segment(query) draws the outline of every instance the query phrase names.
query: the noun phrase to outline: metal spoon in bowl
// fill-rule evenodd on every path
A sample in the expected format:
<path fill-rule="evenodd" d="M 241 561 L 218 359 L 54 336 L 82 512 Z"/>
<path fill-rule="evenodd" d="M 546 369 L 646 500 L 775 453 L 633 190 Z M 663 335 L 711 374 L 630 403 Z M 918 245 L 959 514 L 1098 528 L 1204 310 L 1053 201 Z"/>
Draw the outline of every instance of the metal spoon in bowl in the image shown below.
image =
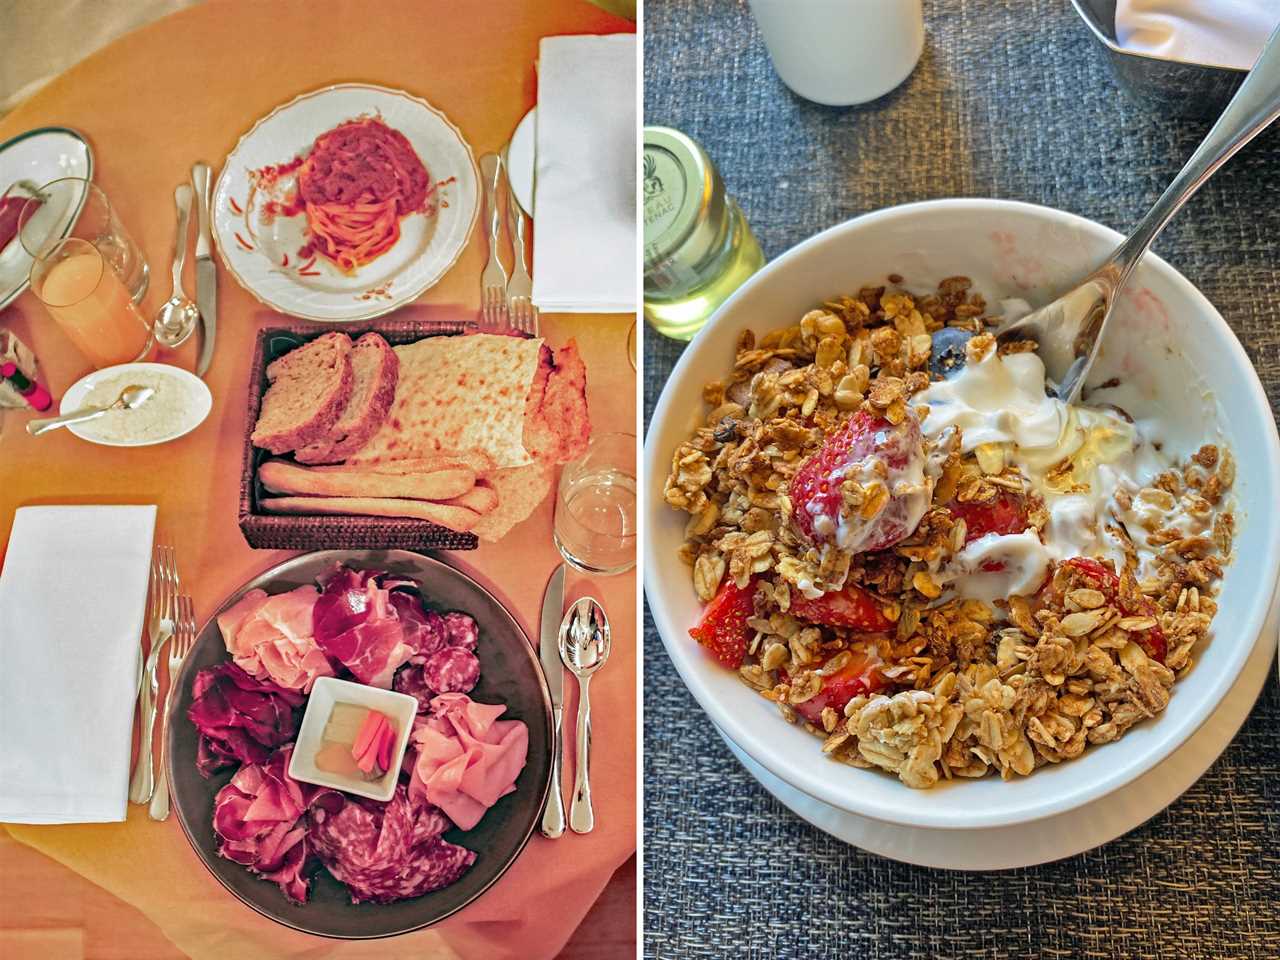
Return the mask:
<path fill-rule="evenodd" d="M 36 419 L 30 420 L 26 426 L 28 433 L 35 437 L 64 426 L 94 420 L 114 409 L 135 409 L 149 400 L 156 392 L 151 386 L 131 385 L 123 389 L 118 397 L 112 404 L 105 406 L 85 408 L 72 413 L 52 418 Z"/>
<path fill-rule="evenodd" d="M 1117 295 L 1155 238 L 1185 203 L 1225 161 L 1280 116 L 1280 28 L 1276 29 L 1247 77 L 1212 129 L 1159 199 L 1107 261 L 1075 288 L 1041 309 L 997 328 L 996 336 L 1011 334 L 1036 340 L 1057 398 L 1069 403 L 1076 399 L 1094 360 Z"/>
<path fill-rule="evenodd" d="M 178 213 L 178 221 L 172 270 L 173 292 L 169 300 L 161 306 L 154 323 L 155 337 L 160 344 L 168 348 L 176 348 L 186 341 L 195 330 L 199 317 L 199 308 L 186 294 L 181 284 L 187 251 L 190 216 L 194 194 L 191 186 L 184 182 L 175 189 L 174 197 Z"/>
<path fill-rule="evenodd" d="M 561 660 L 579 681 L 579 699 L 576 730 L 575 786 L 570 809 L 569 824 L 573 831 L 580 834 L 588 833 L 595 827 L 589 778 L 589 756 L 591 732 L 590 706 L 588 689 L 590 678 L 607 661 L 611 647 L 611 633 L 605 610 L 594 598 L 584 597 L 575 602 L 565 614 L 559 636 Z"/>

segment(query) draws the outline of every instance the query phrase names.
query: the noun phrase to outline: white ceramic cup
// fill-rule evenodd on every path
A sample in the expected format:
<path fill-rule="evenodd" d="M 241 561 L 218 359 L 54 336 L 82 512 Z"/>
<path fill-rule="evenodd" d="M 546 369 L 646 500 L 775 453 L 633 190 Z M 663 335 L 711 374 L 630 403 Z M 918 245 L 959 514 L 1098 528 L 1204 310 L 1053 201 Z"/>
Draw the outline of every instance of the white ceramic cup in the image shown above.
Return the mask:
<path fill-rule="evenodd" d="M 749 0 L 750 8 L 762 35 L 776 72 L 786 85 L 802 97 L 824 105 L 843 106 L 869 102 L 895 89 L 911 74 L 923 50 L 922 0 Z"/>

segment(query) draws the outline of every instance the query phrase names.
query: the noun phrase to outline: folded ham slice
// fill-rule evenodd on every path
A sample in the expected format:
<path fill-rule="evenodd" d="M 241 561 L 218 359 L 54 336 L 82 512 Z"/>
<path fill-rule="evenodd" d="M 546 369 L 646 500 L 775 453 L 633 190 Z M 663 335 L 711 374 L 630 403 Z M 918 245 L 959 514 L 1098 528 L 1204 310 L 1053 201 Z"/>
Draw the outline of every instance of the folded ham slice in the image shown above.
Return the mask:
<path fill-rule="evenodd" d="M 418 618 L 404 621 L 400 613 L 410 605 L 403 599 L 392 600 L 392 589 L 400 585 L 417 586 L 374 571 L 356 571 L 342 566 L 323 583 L 323 590 L 314 610 L 313 625 L 316 642 L 329 657 L 339 662 L 363 684 L 389 689 L 396 671 L 414 655 L 416 648 L 407 641 L 412 633 L 416 642 L 427 642 L 416 638 L 424 625 Z"/>
<path fill-rule="evenodd" d="M 500 797 L 515 790 L 515 781 L 526 762 L 529 732 L 523 721 L 498 719 L 506 710 L 505 705 L 476 703 L 463 693 L 447 693 L 431 700 L 431 716 L 417 723 L 411 737 L 416 753 L 408 790 L 410 799 L 438 807 L 462 830 L 471 830 Z"/>
<path fill-rule="evenodd" d="M 314 639 L 312 621 L 319 594 L 313 586 L 303 586 L 289 592 L 270 596 L 261 589 L 250 590 L 243 598 L 217 618 L 227 649 L 236 664 L 257 679 L 267 679 L 284 688 L 309 692 L 317 676 L 332 676 L 334 672 L 327 658 Z"/>
<path fill-rule="evenodd" d="M 193 699 L 188 716 L 199 732 L 196 765 L 205 778 L 227 766 L 258 763 L 267 759 L 275 748 L 296 739 L 304 696 L 269 682 L 255 679 L 234 663 L 225 661 L 216 666 L 200 671 L 194 680 L 192 693 Z"/>
<path fill-rule="evenodd" d="M 321 861 L 334 877 L 348 886 L 353 903 L 366 902 L 387 903 L 424 894 L 455 882 L 475 861 L 476 853 L 443 840 L 442 834 L 451 826 L 441 811 L 428 804 L 411 804 L 404 785 L 399 786 L 390 802 L 382 803 L 361 798 L 348 798 L 340 810 L 315 809 L 309 836 Z"/>
<path fill-rule="evenodd" d="M 318 811 L 339 810 L 344 802 L 341 793 L 301 783 L 288 777 L 287 770 L 293 748 L 292 743 L 276 751 L 263 763 L 243 766 L 215 796 L 213 822 L 219 855 L 238 863 L 265 879 L 276 883 L 287 898 L 296 903 L 304 903 L 309 897 L 310 876 L 318 864 L 309 852 L 307 810 L 313 807 Z"/>

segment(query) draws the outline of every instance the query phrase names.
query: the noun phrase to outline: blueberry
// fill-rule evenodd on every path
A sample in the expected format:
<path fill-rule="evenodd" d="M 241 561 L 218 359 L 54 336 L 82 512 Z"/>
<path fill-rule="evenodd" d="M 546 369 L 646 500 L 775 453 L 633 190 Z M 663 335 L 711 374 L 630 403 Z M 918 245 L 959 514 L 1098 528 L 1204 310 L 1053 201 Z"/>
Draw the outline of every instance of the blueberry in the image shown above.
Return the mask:
<path fill-rule="evenodd" d="M 966 344 L 974 336 L 973 332 L 957 328 L 945 327 L 932 334 L 932 350 L 929 363 L 930 373 L 937 377 L 948 378 L 964 368 L 966 360 Z"/>

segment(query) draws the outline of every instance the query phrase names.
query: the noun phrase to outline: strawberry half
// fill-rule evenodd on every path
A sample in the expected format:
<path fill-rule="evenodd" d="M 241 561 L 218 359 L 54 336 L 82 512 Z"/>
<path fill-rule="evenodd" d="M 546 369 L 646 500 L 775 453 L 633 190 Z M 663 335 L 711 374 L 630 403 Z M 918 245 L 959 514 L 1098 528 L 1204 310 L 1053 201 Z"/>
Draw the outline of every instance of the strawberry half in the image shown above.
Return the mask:
<path fill-rule="evenodd" d="M 1143 616 L 1158 620 L 1158 609 L 1154 602 L 1144 596 L 1135 608 L 1119 601 L 1119 578 L 1109 564 L 1105 564 L 1097 560 L 1077 557 L 1065 561 L 1064 565 L 1074 568 L 1088 580 L 1094 588 L 1103 593 L 1109 603 L 1115 604 L 1124 616 Z M 1167 639 L 1157 621 L 1157 626 L 1134 634 L 1137 641 L 1152 658 L 1164 665 L 1167 654 Z M 1051 578 L 1045 590 L 1053 590 Z"/>
<path fill-rule="evenodd" d="M 922 474 L 924 452 L 918 420 L 910 412 L 898 426 L 861 410 L 830 436 L 818 451 L 805 460 L 789 484 L 788 492 L 792 505 L 792 522 L 798 533 L 813 544 L 835 543 L 852 554 L 883 549 L 903 540 L 913 530 L 927 506 L 928 497 L 923 493 L 910 497 L 892 496 L 896 478 L 903 474 Z M 885 466 L 891 497 L 880 510 L 869 517 L 854 516 L 845 520 L 841 530 L 841 481 L 847 477 L 871 480 L 873 457 Z"/>
<path fill-rule="evenodd" d="M 731 580 L 726 580 L 716 595 L 707 605 L 697 626 L 689 630 L 689 634 L 716 657 L 724 665 L 733 669 L 740 667 L 746 653 L 750 631 L 746 621 L 754 615 L 754 604 L 755 580 L 751 581 L 746 589 L 740 588 Z"/>
<path fill-rule="evenodd" d="M 821 725 L 821 714 L 827 706 L 841 714 L 845 707 L 855 696 L 872 693 L 884 688 L 888 684 L 879 672 L 880 660 L 872 651 L 853 651 L 853 658 L 847 665 L 835 673 L 823 678 L 822 687 L 816 695 L 808 700 L 793 706 L 796 712 L 815 725 Z"/>
<path fill-rule="evenodd" d="M 966 524 L 966 545 L 988 534 L 1008 535 L 1022 533 L 1028 526 L 1028 515 L 1025 498 L 1021 495 L 1001 489 L 993 500 L 985 503 L 952 501 L 948 504 L 948 509 L 957 520 L 963 519 Z M 984 571 L 997 572 L 1005 568 L 1001 561 L 988 561 L 981 566 Z"/>
<path fill-rule="evenodd" d="M 793 596 L 790 605 L 790 613 L 799 620 L 822 625 L 850 628 L 866 632 L 879 632 L 893 629 L 893 623 L 886 618 L 882 610 L 880 601 L 871 593 L 855 585 L 848 585 L 840 591 L 827 593 L 816 599 L 808 599 L 802 596 Z"/>

